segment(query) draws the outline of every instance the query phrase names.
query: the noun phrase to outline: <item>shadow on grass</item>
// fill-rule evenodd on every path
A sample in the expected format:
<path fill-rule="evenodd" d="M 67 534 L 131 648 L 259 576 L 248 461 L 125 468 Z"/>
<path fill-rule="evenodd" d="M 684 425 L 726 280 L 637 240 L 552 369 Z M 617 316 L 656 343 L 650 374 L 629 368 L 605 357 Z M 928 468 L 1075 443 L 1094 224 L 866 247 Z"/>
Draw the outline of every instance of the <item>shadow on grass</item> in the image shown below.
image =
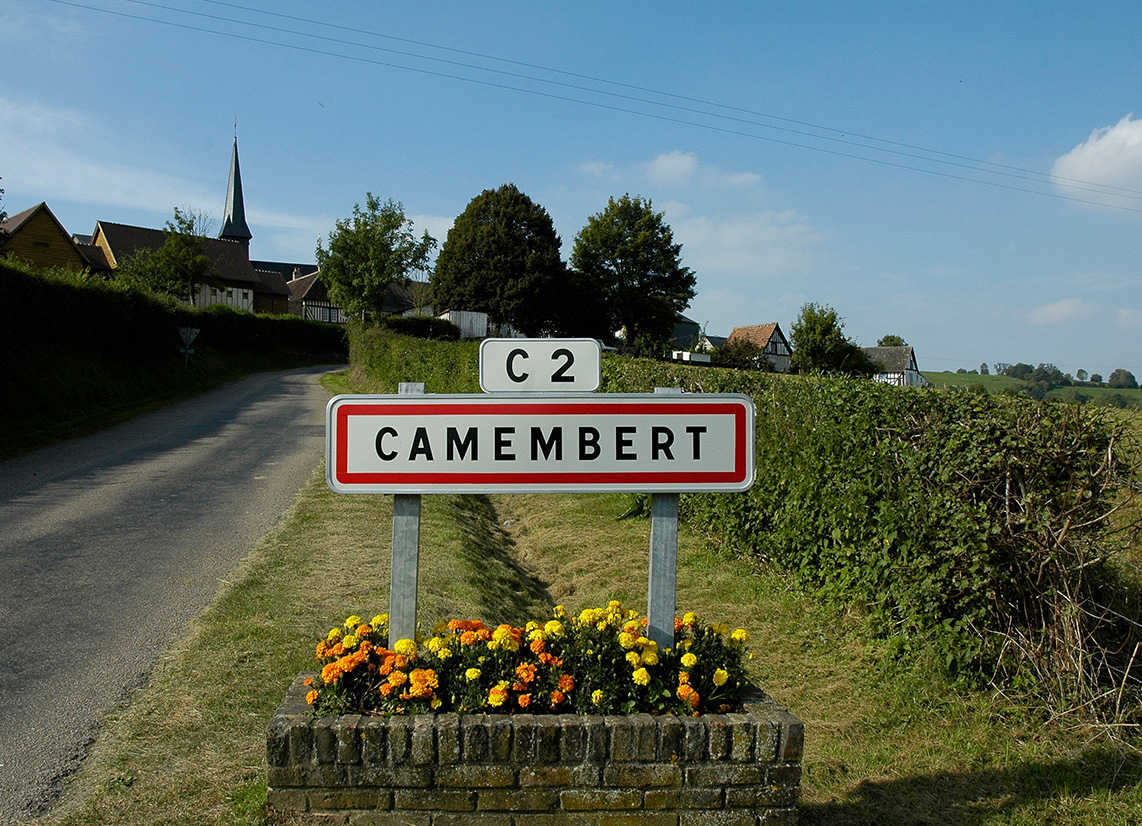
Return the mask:
<path fill-rule="evenodd" d="M 522 626 L 527 620 L 541 618 L 554 603 L 547 584 L 523 567 L 512 552 L 514 542 L 508 532 L 504 530 L 495 507 L 486 495 L 458 495 L 449 497 L 448 509 L 461 532 L 461 554 L 468 564 L 468 580 L 475 593 L 482 619 L 488 622 L 506 622 Z"/>
<path fill-rule="evenodd" d="M 799 822 L 804 826 L 919 826 L 982 826 L 989 823 L 1094 823 L 1082 818 L 1106 814 L 1109 807 L 1105 803 L 1089 802 L 1090 811 L 1077 811 L 1082 801 L 1109 796 L 1137 786 L 1142 780 L 1142 757 L 1124 754 L 1108 747 L 1090 748 L 1074 759 L 1048 763 L 1029 763 L 1009 769 L 995 769 L 917 776 L 888 781 L 864 781 L 843 799 L 822 804 L 801 805 Z M 1050 800 L 1067 800 L 1068 812 L 1050 812 Z M 1142 823 L 1142 811 L 1137 812 L 1138 819 L 1118 822 Z"/>

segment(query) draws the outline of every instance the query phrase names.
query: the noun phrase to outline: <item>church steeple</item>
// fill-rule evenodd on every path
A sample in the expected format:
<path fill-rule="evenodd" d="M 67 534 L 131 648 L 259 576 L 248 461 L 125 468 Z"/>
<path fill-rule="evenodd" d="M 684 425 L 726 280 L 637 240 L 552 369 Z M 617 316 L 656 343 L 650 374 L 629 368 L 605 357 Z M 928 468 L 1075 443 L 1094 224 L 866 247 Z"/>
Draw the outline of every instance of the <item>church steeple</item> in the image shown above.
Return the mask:
<path fill-rule="evenodd" d="M 233 147 L 224 219 L 219 238 L 225 240 L 232 241 L 242 244 L 248 255 L 249 251 L 249 244 L 252 234 L 246 222 L 239 164 L 237 141 L 235 136 Z"/>

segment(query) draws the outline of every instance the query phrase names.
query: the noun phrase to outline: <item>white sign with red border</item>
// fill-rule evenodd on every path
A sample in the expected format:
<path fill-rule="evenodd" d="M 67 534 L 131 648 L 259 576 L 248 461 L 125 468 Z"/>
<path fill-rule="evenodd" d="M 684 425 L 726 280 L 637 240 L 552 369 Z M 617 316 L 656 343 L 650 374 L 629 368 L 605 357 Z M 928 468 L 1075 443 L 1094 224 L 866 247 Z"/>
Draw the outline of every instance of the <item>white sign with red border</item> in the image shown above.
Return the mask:
<path fill-rule="evenodd" d="M 737 491 L 748 490 L 754 479 L 754 406 L 748 396 L 737 394 L 620 394 L 466 395 L 337 396 L 327 406 L 327 482 L 334 491 L 344 493 L 602 492 L 617 491 L 644 492 Z"/>

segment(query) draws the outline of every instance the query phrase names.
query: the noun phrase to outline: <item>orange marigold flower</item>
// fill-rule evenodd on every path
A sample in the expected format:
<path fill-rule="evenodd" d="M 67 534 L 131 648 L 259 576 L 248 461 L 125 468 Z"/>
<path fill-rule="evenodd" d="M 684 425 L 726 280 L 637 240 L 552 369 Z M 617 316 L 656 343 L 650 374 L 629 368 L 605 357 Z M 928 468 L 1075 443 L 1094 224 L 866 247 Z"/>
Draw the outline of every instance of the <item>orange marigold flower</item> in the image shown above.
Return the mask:
<path fill-rule="evenodd" d="M 573 677 L 567 673 L 560 676 L 558 683 L 558 687 L 560 691 L 565 692 L 573 691 L 575 683 Z"/>
<path fill-rule="evenodd" d="M 522 708 L 526 708 L 530 705 L 531 701 L 531 694 L 520 694 L 517 699 L 518 704 Z"/>
<path fill-rule="evenodd" d="M 531 642 L 529 647 L 532 652 L 539 655 L 545 651 L 546 644 L 544 639 L 540 638 L 536 638 Z"/>
<path fill-rule="evenodd" d="M 307 686 L 311 686 L 314 684 L 314 680 L 312 677 L 308 677 L 303 681 L 303 685 Z"/>
<path fill-rule="evenodd" d="M 677 634 L 682 629 L 683 625 L 681 618 L 675 616 L 674 621 L 674 630 Z"/>
<path fill-rule="evenodd" d="M 486 642 L 492 639 L 493 633 L 491 629 L 481 627 L 481 628 L 475 630 L 480 641 Z"/>
<path fill-rule="evenodd" d="M 372 633 L 374 629 L 369 625 L 363 623 L 356 628 L 355 635 L 360 638 Z"/>
<path fill-rule="evenodd" d="M 528 684 L 534 681 L 537 673 L 537 669 L 535 665 L 530 663 L 525 663 L 518 665 L 515 671 L 516 675 L 523 684 Z"/>
<path fill-rule="evenodd" d="M 477 632 L 469 630 L 462 633 L 460 639 L 462 645 L 469 646 L 474 645 L 479 639 Z"/>
<path fill-rule="evenodd" d="M 395 687 L 390 682 L 384 682 L 379 688 L 379 692 L 381 696 L 386 698 L 390 696 L 395 689 Z"/>
<path fill-rule="evenodd" d="M 398 670 L 394 670 L 389 674 L 387 679 L 388 683 L 396 687 L 404 685 L 408 680 L 408 675 L 402 671 Z"/>
<path fill-rule="evenodd" d="M 563 702 L 566 698 L 563 692 L 558 690 L 554 690 L 550 695 L 552 708 L 556 706 Z"/>
<path fill-rule="evenodd" d="M 311 690 L 306 697 L 306 702 L 311 705 L 315 702 L 319 695 L 316 690 Z"/>

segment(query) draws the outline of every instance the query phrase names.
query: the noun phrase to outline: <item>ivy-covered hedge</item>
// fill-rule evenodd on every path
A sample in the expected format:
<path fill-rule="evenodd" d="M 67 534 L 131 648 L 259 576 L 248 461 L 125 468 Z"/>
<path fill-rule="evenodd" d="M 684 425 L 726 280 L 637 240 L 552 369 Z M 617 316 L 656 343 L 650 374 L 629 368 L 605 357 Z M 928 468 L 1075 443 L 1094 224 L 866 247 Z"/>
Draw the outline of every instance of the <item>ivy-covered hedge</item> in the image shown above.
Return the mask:
<path fill-rule="evenodd" d="M 1122 678 L 1138 628 L 1106 611 L 1108 607 L 1139 619 L 1133 592 L 1114 579 L 1115 544 L 1127 534 L 1110 534 L 1108 523 L 1127 488 L 1122 421 L 1105 410 L 1002 396 L 892 387 L 856 379 L 783 376 L 605 356 L 601 392 L 650 392 L 656 387 L 680 387 L 689 392 L 741 392 L 753 397 L 757 410 L 757 480 L 746 494 L 684 495 L 682 517 L 720 537 L 722 541 L 792 574 L 808 591 L 837 605 L 857 605 L 868 614 L 870 631 L 900 652 L 935 651 L 952 674 L 993 676 L 1004 681 L 1047 680 L 1060 695 Z M 425 381 L 428 393 L 478 392 L 476 345 L 418 341 L 371 330 L 353 337 L 352 362 L 368 374 L 372 391 L 394 392 L 399 381 Z"/>
<path fill-rule="evenodd" d="M 774 376 L 614 359 L 604 363 L 604 391 L 647 391 L 656 386 L 678 386 L 692 392 L 745 392 L 757 406 L 757 481 L 747 494 L 684 496 L 683 514 L 736 546 L 795 575 L 812 592 L 837 604 L 857 604 L 867 611 L 872 631 L 903 651 L 923 647 L 937 652 L 950 670 L 1020 680 L 1050 678 L 1063 694 L 1102 681 L 1120 681 L 1136 628 L 1104 610 L 1113 605 L 1129 612 L 1110 563 L 1123 535 L 1111 536 L 1109 523 L 1126 490 L 1122 420 L 1101 410 L 1008 397 L 894 387 L 844 378 Z"/>

